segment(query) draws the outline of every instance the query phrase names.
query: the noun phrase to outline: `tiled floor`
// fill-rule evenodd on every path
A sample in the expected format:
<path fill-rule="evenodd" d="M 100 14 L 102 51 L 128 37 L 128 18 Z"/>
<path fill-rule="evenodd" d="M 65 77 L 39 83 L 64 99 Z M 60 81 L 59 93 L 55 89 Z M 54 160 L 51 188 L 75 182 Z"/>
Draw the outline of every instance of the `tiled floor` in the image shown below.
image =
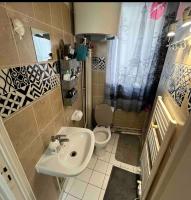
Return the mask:
<path fill-rule="evenodd" d="M 113 165 L 121 168 L 128 171 L 138 174 L 140 173 L 140 168 L 138 167 L 132 166 L 125 163 L 120 162 L 115 159 L 115 154 L 117 147 L 119 136 L 118 134 L 112 134 L 111 140 L 109 142 L 105 150 L 106 151 L 104 156 L 97 157 L 94 153 L 86 169 L 79 175 L 75 177 L 69 178 L 66 180 L 65 187 L 64 185 L 65 190 L 63 194 L 62 200 L 103 200 L 104 194 L 108 183 L 112 168 Z"/>

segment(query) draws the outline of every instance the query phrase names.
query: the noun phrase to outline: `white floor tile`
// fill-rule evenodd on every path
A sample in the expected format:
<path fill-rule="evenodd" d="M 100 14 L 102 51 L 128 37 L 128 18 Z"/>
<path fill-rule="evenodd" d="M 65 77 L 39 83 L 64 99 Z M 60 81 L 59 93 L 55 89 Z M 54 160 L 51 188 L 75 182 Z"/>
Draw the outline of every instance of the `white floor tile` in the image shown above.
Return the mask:
<path fill-rule="evenodd" d="M 62 195 L 62 200 L 66 200 L 67 195 L 68 194 L 64 192 L 63 197 Z"/>
<path fill-rule="evenodd" d="M 65 192 L 68 193 L 71 188 L 72 184 L 73 185 L 75 178 L 72 177 L 68 179 L 70 180 L 67 181 L 66 189 L 65 187 Z"/>
<path fill-rule="evenodd" d="M 112 154 L 115 154 L 117 149 L 117 145 L 114 145 L 112 149 Z"/>
<path fill-rule="evenodd" d="M 105 151 L 103 156 L 101 157 L 99 157 L 97 158 L 106 162 L 109 162 L 111 154 L 112 153 L 110 153 L 106 151 Z"/>
<path fill-rule="evenodd" d="M 101 189 L 92 185 L 89 184 L 87 187 L 87 188 L 84 195 L 83 200 L 99 200 L 99 196 L 101 191 Z"/>
<path fill-rule="evenodd" d="M 113 139 L 112 137 L 108 143 L 109 144 L 113 146 L 115 141 L 114 137 Z"/>
<path fill-rule="evenodd" d="M 87 167 L 90 169 L 94 169 L 97 159 L 97 156 L 95 156 L 94 153 Z"/>
<path fill-rule="evenodd" d="M 68 195 L 66 199 L 67 200 L 79 200 L 79 199 L 73 196 L 69 195 Z"/>
<path fill-rule="evenodd" d="M 120 167 L 120 162 L 115 159 L 115 154 L 111 154 L 110 161 L 108 162 L 116 166 Z"/>
<path fill-rule="evenodd" d="M 73 195 L 73 196 L 81 199 L 82 198 L 84 193 L 87 186 L 87 183 L 81 181 L 77 179 L 75 179 L 73 184 L 72 185 L 71 190 L 70 188 L 69 194 Z"/>
<path fill-rule="evenodd" d="M 125 163 L 121 163 L 121 168 L 126 169 L 128 169 L 128 165 Z"/>
<path fill-rule="evenodd" d="M 105 175 L 101 173 L 94 171 L 93 172 L 93 173 L 90 179 L 89 183 L 100 188 L 102 187 Z"/>
<path fill-rule="evenodd" d="M 88 183 L 92 173 L 92 170 L 87 168 L 81 173 L 81 174 L 77 176 L 77 178 L 83 181 Z"/>
<path fill-rule="evenodd" d="M 113 133 L 112 132 L 111 139 L 115 140 L 117 134 Z"/>
<path fill-rule="evenodd" d="M 97 160 L 94 170 L 105 174 L 107 170 L 108 163 L 101 160 Z"/>
<path fill-rule="evenodd" d="M 111 153 L 112 151 L 113 145 L 109 144 L 107 144 L 106 149 L 106 151 Z"/>
<path fill-rule="evenodd" d="M 112 169 L 113 165 L 111 164 L 109 164 L 107 169 L 106 174 L 110 176 Z"/>
<path fill-rule="evenodd" d="M 102 184 L 102 189 L 106 190 L 109 180 L 109 177 L 111 176 L 106 175 L 104 179 L 103 186 Z"/>
<path fill-rule="evenodd" d="M 99 200 L 103 200 L 104 198 L 105 190 L 101 190 L 99 198 Z"/>

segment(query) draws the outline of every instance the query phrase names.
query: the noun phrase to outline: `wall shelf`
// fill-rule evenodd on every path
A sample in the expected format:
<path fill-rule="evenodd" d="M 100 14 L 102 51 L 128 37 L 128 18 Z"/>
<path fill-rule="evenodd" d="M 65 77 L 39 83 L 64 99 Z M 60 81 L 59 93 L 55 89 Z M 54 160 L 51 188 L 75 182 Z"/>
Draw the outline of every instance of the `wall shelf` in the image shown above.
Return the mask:
<path fill-rule="evenodd" d="M 81 67 L 80 62 L 75 59 L 71 59 L 67 60 L 60 59 L 60 76 L 61 86 L 63 101 L 64 106 L 72 106 L 72 104 L 76 101 L 78 96 L 78 92 L 76 88 L 78 81 L 78 77 L 80 73 L 81 69 Z M 72 74 L 76 77 L 74 79 L 68 80 L 64 80 L 64 75 L 67 73 Z M 76 92 L 76 94 L 70 98 L 68 98 L 66 97 L 69 91 L 74 88 Z"/>
<path fill-rule="evenodd" d="M 73 97 L 69 98 L 64 97 L 64 105 L 67 106 L 72 106 L 73 104 L 76 100 L 78 96 L 78 92 L 76 92 L 76 93 Z"/>
<path fill-rule="evenodd" d="M 75 78 L 75 79 L 68 81 L 62 80 L 63 84 L 63 89 L 66 90 L 70 90 L 76 86 L 78 79 L 79 78 Z"/>

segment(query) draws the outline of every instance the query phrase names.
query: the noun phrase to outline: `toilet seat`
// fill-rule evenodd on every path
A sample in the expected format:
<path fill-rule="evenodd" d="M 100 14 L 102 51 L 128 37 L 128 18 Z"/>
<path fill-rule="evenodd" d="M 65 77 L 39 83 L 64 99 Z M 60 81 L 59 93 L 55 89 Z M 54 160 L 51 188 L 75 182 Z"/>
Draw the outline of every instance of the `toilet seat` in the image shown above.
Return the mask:
<path fill-rule="evenodd" d="M 101 105 L 96 105 L 95 110 L 95 120 L 97 124 L 93 131 L 94 132 L 95 140 L 95 152 L 97 156 L 103 156 L 105 153 L 104 146 L 105 148 L 111 138 L 111 133 L 110 126 L 112 123 L 112 118 L 113 112 L 110 106 L 106 104 L 99 104 Z"/>
<path fill-rule="evenodd" d="M 110 140 L 111 136 L 111 134 L 110 127 L 107 127 L 107 128 L 103 126 L 95 126 L 97 127 L 93 130 L 95 138 L 95 143 L 98 145 L 104 145 Z"/>

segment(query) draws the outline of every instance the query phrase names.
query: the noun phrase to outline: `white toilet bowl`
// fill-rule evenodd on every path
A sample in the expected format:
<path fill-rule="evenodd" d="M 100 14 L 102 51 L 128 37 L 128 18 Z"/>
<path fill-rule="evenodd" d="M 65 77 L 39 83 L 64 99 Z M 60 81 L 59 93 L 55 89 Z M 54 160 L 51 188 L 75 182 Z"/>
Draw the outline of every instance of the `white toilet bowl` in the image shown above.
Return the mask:
<path fill-rule="evenodd" d="M 96 155 L 100 156 L 104 156 L 104 149 L 110 140 L 111 138 L 111 133 L 110 126 L 112 122 L 112 118 L 113 112 L 111 108 L 111 107 L 106 104 L 101 104 L 97 106 L 96 105 L 95 114 L 95 119 L 98 125 L 94 128 L 93 133 L 94 131 L 95 141 L 95 151 Z"/>

